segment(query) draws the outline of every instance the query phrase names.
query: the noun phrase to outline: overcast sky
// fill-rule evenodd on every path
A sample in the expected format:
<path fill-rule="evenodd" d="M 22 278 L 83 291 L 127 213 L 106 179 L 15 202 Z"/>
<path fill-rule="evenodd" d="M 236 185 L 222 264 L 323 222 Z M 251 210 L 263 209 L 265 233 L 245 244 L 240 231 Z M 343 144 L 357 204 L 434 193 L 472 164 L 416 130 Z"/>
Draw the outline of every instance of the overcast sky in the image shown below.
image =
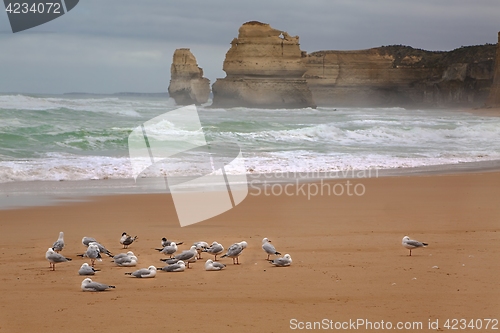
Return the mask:
<path fill-rule="evenodd" d="M 253 20 L 269 23 L 274 28 L 287 31 L 291 35 L 300 35 L 301 49 L 309 52 L 321 50 L 354 50 L 394 44 L 401 44 L 428 50 L 450 50 L 463 46 L 497 42 L 497 34 L 500 29 L 500 0 L 264 0 L 241 1 L 237 0 L 81 0 L 75 8 L 61 17 L 38 27 L 13 34 L 5 11 L 0 12 L 0 92 L 44 93 L 83 92 L 107 93 L 120 92 L 166 92 L 170 78 L 170 67 L 174 50 L 183 47 L 190 48 L 212 84 L 216 78 L 226 76 L 221 67 L 226 53 L 241 24 Z"/>

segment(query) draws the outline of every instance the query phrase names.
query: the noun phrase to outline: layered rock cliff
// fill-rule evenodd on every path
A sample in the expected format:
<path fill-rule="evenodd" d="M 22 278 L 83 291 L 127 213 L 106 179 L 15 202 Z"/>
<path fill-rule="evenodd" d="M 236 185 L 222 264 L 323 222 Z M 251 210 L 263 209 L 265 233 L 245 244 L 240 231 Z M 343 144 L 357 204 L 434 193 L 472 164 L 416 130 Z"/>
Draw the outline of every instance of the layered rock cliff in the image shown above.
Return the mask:
<path fill-rule="evenodd" d="M 441 107 L 461 105 L 476 106 L 483 104 L 487 97 L 492 83 L 495 46 L 491 45 L 464 47 L 448 52 L 434 52 L 415 49 L 405 46 L 392 46 L 354 51 L 321 51 L 308 54 L 305 60 L 308 71 L 304 74 L 317 105 L 352 106 L 401 106 L 406 107 L 429 106 L 437 106 Z"/>
<path fill-rule="evenodd" d="M 486 103 L 486 107 L 500 107 L 500 31 L 498 34 L 498 41 L 496 51 L 496 57 L 493 83 L 491 87 L 489 97 Z"/>
<path fill-rule="evenodd" d="M 170 97 L 174 98 L 176 104 L 183 105 L 195 104 L 199 105 L 207 102 L 210 94 L 210 81 L 206 78 L 203 77 L 203 70 L 198 67 L 196 59 L 188 48 L 183 48 L 175 50 L 171 67 L 171 78 L 168 90 Z"/>
<path fill-rule="evenodd" d="M 216 80 L 212 87 L 213 95 L 213 102 L 212 107 L 231 107 L 290 108 L 315 107 L 311 93 L 303 76 L 307 69 L 303 61 L 299 43 L 299 36 L 292 37 L 287 32 L 274 29 L 268 24 L 252 21 L 244 24 L 240 27 L 238 37 L 231 42 L 231 47 L 226 54 L 223 69 L 226 73 L 226 78 Z"/>

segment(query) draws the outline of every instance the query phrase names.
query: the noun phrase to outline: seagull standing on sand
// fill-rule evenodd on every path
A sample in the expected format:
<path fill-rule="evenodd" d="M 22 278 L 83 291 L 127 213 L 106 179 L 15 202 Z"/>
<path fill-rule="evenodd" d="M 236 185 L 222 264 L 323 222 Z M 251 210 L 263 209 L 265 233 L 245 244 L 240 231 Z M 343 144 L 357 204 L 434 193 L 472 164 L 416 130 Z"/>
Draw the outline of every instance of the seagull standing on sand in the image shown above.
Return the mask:
<path fill-rule="evenodd" d="M 214 260 L 208 259 L 205 264 L 205 270 L 208 271 L 216 271 L 224 269 L 226 266 L 227 265 L 217 262 L 212 261 Z"/>
<path fill-rule="evenodd" d="M 220 244 L 218 242 L 214 241 L 208 249 L 203 250 L 203 252 L 206 252 L 214 255 L 215 256 L 214 260 L 215 262 L 217 258 L 216 257 L 224 251 L 224 247 Z"/>
<path fill-rule="evenodd" d="M 178 248 L 175 242 L 171 242 L 169 243 L 171 244 L 167 245 L 161 249 L 156 248 L 155 250 L 159 251 L 159 252 L 170 256 L 168 257 L 172 258 L 172 256 L 178 249 Z"/>
<path fill-rule="evenodd" d="M 225 254 L 220 258 L 229 257 L 233 259 L 233 264 L 239 264 L 239 257 L 244 249 L 247 247 L 247 243 L 244 241 L 241 242 L 232 244 L 228 249 L 226 254 Z"/>
<path fill-rule="evenodd" d="M 166 266 L 162 268 L 158 268 L 156 269 L 161 270 L 167 272 L 182 272 L 184 271 L 186 267 L 184 262 L 181 260 L 180 259 L 177 263 Z"/>
<path fill-rule="evenodd" d="M 65 262 L 73 260 L 65 257 L 60 254 L 55 252 L 52 248 L 48 248 L 47 252 L 46 253 L 46 259 L 49 261 L 51 270 L 54 271 L 55 271 L 55 264 Z"/>
<path fill-rule="evenodd" d="M 402 246 L 410 250 L 410 252 L 409 256 L 411 256 L 411 253 L 412 249 L 429 246 L 428 245 L 427 243 L 420 242 L 415 240 L 411 240 L 408 236 L 404 236 L 402 240 Z"/>
<path fill-rule="evenodd" d="M 137 236 L 132 237 L 125 232 L 123 232 L 120 239 L 120 244 L 122 244 L 124 249 L 128 248 L 128 246 L 132 244 L 137 238 Z"/>
<path fill-rule="evenodd" d="M 57 241 L 53 243 L 52 249 L 56 252 L 58 253 L 58 252 L 62 251 L 65 245 L 64 240 L 64 233 L 60 231 L 59 236 Z"/>
<path fill-rule="evenodd" d="M 281 255 L 281 253 L 277 252 L 274 246 L 274 245 L 271 244 L 271 240 L 267 239 L 269 238 L 264 238 L 262 241 L 262 248 L 266 253 L 268 255 L 267 260 L 269 260 L 270 255 Z"/>
<path fill-rule="evenodd" d="M 191 268 L 189 267 L 189 263 L 196 259 L 197 255 L 196 246 L 192 245 L 194 246 L 191 246 L 190 250 L 186 250 L 181 253 L 173 257 L 176 259 L 181 260 L 185 262 L 186 263 L 187 261 L 187 268 Z"/>
<path fill-rule="evenodd" d="M 155 266 L 150 266 L 146 269 L 147 268 L 140 269 L 130 273 L 125 273 L 125 275 L 130 275 L 139 278 L 154 278 L 156 275 L 157 270 Z"/>
<path fill-rule="evenodd" d="M 290 266 L 292 262 L 292 259 L 290 255 L 289 254 L 285 254 L 284 257 L 275 259 L 273 260 L 269 260 L 270 263 L 278 267 L 283 267 Z"/>
<path fill-rule="evenodd" d="M 115 288 L 115 286 L 94 282 L 89 278 L 85 278 L 82 282 L 81 287 L 82 291 L 88 291 L 95 292 L 104 291 L 111 288 Z"/>
<path fill-rule="evenodd" d="M 196 246 L 196 250 L 198 254 L 198 259 L 202 259 L 201 254 L 201 253 L 209 247 L 208 243 L 203 241 L 199 241 L 192 244 L 195 246 Z"/>
<path fill-rule="evenodd" d="M 95 265 L 95 261 L 96 259 L 100 261 L 102 261 L 99 248 L 97 244 L 98 243 L 91 242 L 88 247 L 86 252 L 83 254 L 77 256 L 86 257 L 87 257 L 91 259 L 91 264 L 93 268 Z"/>
<path fill-rule="evenodd" d="M 78 272 L 80 276 L 81 275 L 95 275 L 96 270 L 89 265 L 87 264 L 89 263 L 83 263 Z"/>

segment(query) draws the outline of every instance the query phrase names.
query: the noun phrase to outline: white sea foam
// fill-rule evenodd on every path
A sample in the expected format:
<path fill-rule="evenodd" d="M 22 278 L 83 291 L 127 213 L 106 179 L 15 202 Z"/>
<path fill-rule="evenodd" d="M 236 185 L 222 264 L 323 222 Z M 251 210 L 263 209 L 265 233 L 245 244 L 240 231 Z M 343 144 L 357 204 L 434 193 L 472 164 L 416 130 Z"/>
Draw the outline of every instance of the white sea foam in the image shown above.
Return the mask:
<path fill-rule="evenodd" d="M 199 113 L 207 141 L 211 140 L 236 143 L 241 147 L 248 173 L 319 172 L 381 168 L 399 168 L 484 161 L 500 159 L 500 118 L 486 118 L 463 113 L 438 110 L 406 110 L 399 108 L 345 109 L 324 108 L 291 110 L 270 110 L 239 108 L 231 109 L 207 109 L 200 107 Z M 127 136 L 132 129 L 157 116 L 175 108 L 173 101 L 145 98 L 92 97 L 86 98 L 62 97 L 35 97 L 20 95 L 0 95 L 0 182 L 42 180 L 124 179 L 133 177 L 128 156 Z M 212 171 L 204 157 L 187 154 L 181 158 L 173 159 L 144 170 L 140 177 L 201 175 Z M 173 144 L 191 141 L 196 134 L 166 121 L 147 127 L 148 138 L 159 140 L 167 140 Z M 237 172 L 229 167 L 226 172 L 230 174 Z"/>

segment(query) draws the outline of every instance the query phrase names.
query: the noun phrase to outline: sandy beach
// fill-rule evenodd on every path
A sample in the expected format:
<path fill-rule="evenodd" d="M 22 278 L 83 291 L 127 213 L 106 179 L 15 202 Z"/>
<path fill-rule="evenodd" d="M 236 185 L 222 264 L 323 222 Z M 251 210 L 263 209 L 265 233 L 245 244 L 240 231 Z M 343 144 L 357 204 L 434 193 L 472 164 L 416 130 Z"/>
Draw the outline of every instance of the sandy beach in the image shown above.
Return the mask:
<path fill-rule="evenodd" d="M 204 222 L 183 228 L 179 226 L 171 197 L 167 194 L 106 196 L 62 205 L 0 211 L 0 222 L 2 233 L 2 298 L 0 316 L 0 332 L 86 332 L 97 330 L 104 332 L 140 332 L 167 329 L 178 332 L 209 331 L 226 332 L 283 332 L 301 328 L 309 322 L 329 320 L 333 323 L 362 320 L 381 323 L 422 322 L 412 331 L 437 331 L 427 326 L 438 319 L 441 331 L 447 319 L 499 319 L 500 302 L 498 282 L 500 255 L 500 204 L 500 172 L 485 172 L 376 178 L 351 180 L 352 184 L 363 184 L 365 195 L 317 195 L 309 199 L 301 193 L 292 196 L 259 194 L 255 190 L 236 208 Z M 232 265 L 229 258 L 220 260 L 228 265 L 224 271 L 206 272 L 200 260 L 183 273 L 160 273 L 153 279 L 133 279 L 123 274 L 134 269 L 115 266 L 107 257 L 95 266 L 100 270 L 93 280 L 116 285 L 116 289 L 101 293 L 84 293 L 79 289 L 83 278 L 76 273 L 85 260 L 75 255 L 85 250 L 81 242 L 82 236 L 93 236 L 115 253 L 123 252 L 118 238 L 125 231 L 140 238 L 129 247 L 139 256 L 139 267 L 161 266 L 160 255 L 152 248 L 159 247 L 162 237 L 184 242 L 180 249 L 187 249 L 193 241 L 217 241 L 226 246 L 245 239 L 249 245 L 240 258 L 241 266 Z M 56 265 L 56 271 L 49 271 L 49 264 L 44 257 L 45 251 L 57 238 L 59 231 L 64 231 L 66 244 L 62 253 L 74 261 Z M 282 254 L 289 253 L 294 260 L 290 267 L 271 267 L 261 247 L 262 237 L 268 237 Z M 427 248 L 414 250 L 411 256 L 400 244 L 404 235 L 430 244 Z M 204 254 L 204 261 L 211 256 Z"/>

